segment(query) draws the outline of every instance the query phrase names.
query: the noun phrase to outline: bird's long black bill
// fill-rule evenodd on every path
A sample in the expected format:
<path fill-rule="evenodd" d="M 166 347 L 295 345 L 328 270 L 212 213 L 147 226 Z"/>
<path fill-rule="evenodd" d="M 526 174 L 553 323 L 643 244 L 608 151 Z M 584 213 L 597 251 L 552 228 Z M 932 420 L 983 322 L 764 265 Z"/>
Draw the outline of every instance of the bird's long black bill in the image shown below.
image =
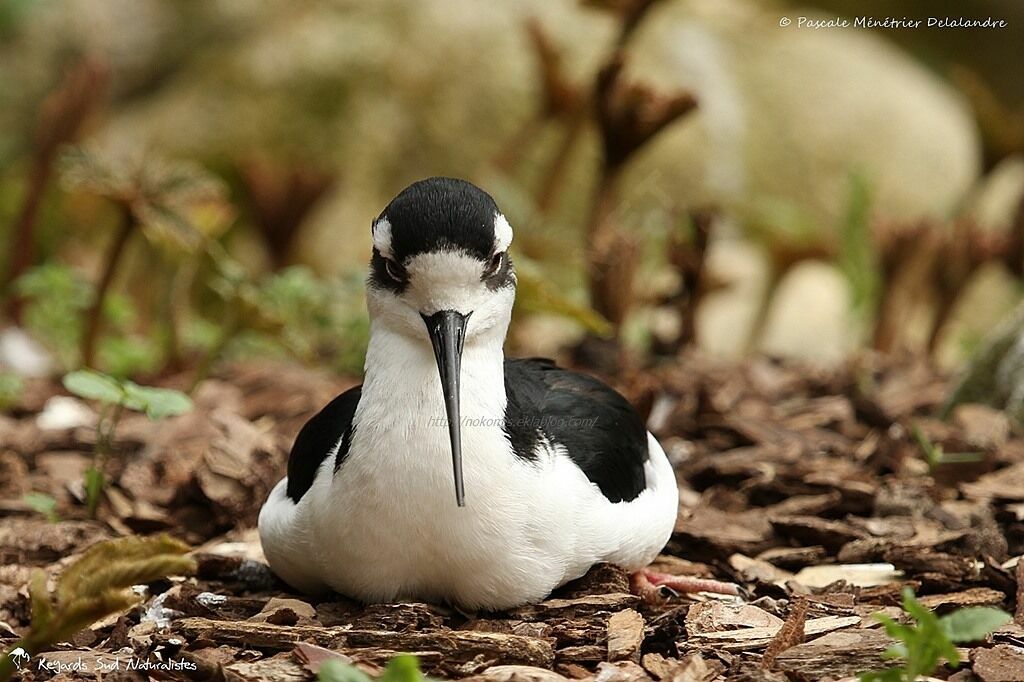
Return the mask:
<path fill-rule="evenodd" d="M 461 359 L 464 344 L 466 324 L 469 316 L 450 310 L 443 310 L 429 316 L 423 315 L 432 344 L 438 368 L 443 394 L 450 438 L 456 498 L 459 507 L 465 506 L 464 482 L 463 478 L 461 444 L 460 385 Z"/>

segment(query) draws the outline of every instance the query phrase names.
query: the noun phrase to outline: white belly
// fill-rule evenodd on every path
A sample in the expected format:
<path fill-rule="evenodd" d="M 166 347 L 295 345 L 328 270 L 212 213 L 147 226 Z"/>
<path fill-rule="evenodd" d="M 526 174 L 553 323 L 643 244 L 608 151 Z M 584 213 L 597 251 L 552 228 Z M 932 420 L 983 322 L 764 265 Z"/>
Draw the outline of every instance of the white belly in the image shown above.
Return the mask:
<path fill-rule="evenodd" d="M 326 458 L 314 484 L 296 506 L 285 494 L 284 480 L 276 487 L 260 515 L 260 536 L 271 568 L 294 587 L 315 592 L 326 588 L 369 602 L 404 600 L 447 601 L 468 609 L 500 609 L 542 599 L 554 588 L 585 573 L 592 564 L 605 560 L 635 570 L 649 563 L 667 542 L 677 517 L 677 493 L 674 474 L 659 444 L 650 436 L 650 459 L 645 468 L 648 488 L 634 501 L 611 504 L 567 456 L 547 447 L 535 463 L 513 457 L 499 427 L 464 427 L 463 441 L 467 507 L 459 508 L 455 502 L 447 429 L 440 424 L 408 435 L 398 429 L 355 432 L 348 459 L 335 475 L 333 458 Z"/>
<path fill-rule="evenodd" d="M 334 591 L 369 602 L 404 600 L 448 601 L 467 609 L 500 609 L 542 599 L 554 588 L 585 573 L 595 562 L 608 561 L 634 570 L 652 561 L 668 540 L 677 516 L 678 496 L 674 474 L 659 444 L 649 435 L 649 460 L 645 466 L 647 489 L 631 502 L 611 503 L 559 448 L 542 447 L 535 462 L 515 457 L 499 423 L 506 407 L 501 336 L 482 346 L 467 342 L 462 361 L 462 436 L 466 507 L 456 506 L 448 429 L 436 416 L 445 414 L 440 385 L 430 345 L 378 330 L 371 334 L 366 378 L 353 422 L 355 427 L 347 459 L 335 473 L 333 453 L 325 459 L 312 486 L 296 505 L 285 495 L 286 481 L 278 483 L 260 514 L 259 529 L 264 551 L 273 570 L 294 587 L 311 592 Z"/>

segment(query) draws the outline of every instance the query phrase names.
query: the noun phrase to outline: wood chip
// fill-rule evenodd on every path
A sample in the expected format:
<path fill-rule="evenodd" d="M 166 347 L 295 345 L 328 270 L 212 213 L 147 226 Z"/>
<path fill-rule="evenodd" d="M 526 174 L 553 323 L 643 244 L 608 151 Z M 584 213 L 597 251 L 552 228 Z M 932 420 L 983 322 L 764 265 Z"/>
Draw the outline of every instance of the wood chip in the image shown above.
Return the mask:
<path fill-rule="evenodd" d="M 985 587 L 978 587 L 958 592 L 923 596 L 918 598 L 922 605 L 931 610 L 970 606 L 983 606 L 1002 607 L 1006 597 L 1003 592 Z"/>
<path fill-rule="evenodd" d="M 765 669 L 770 669 L 780 653 L 792 647 L 803 643 L 805 635 L 805 622 L 807 618 L 808 604 L 806 600 L 801 599 L 796 601 L 783 625 L 769 644 L 762 658 L 761 667 Z"/>
<path fill-rule="evenodd" d="M 549 599 L 539 603 L 525 606 L 510 610 L 505 614 L 511 618 L 526 620 L 541 620 L 555 617 L 570 618 L 584 617 L 604 612 L 614 612 L 633 607 L 639 603 L 639 597 L 629 593 L 611 593 L 598 595 L 588 595 L 573 599 Z"/>
<path fill-rule="evenodd" d="M 696 634 L 692 638 L 696 640 L 745 642 L 752 648 L 766 645 L 781 629 L 782 625 L 775 626 L 746 628 L 739 630 L 729 630 Z M 860 623 L 862 619 L 858 616 L 830 616 L 805 621 L 805 636 L 815 635 L 851 627 Z"/>
<path fill-rule="evenodd" d="M 1017 584 L 1016 595 L 1015 623 L 1020 626 L 1024 627 L 1024 557 L 1018 560 L 1016 571 L 1016 580 Z"/>
<path fill-rule="evenodd" d="M 615 663 L 603 662 L 598 665 L 598 674 L 595 682 L 650 682 L 651 679 L 646 672 L 639 664 L 628 661 L 622 661 Z"/>
<path fill-rule="evenodd" d="M 278 655 L 266 659 L 249 662 L 237 662 L 223 668 L 223 675 L 225 682 L 309 682 L 312 678 L 310 672 L 288 655 Z"/>
<path fill-rule="evenodd" d="M 287 626 L 246 621 L 240 622 L 215 621 L 203 618 L 186 618 L 174 622 L 173 627 L 185 635 L 189 640 L 202 639 L 214 642 L 269 649 L 290 650 L 299 642 L 307 642 L 348 653 L 352 650 L 375 647 L 403 650 L 413 653 L 421 651 L 440 651 L 451 663 L 464 663 L 476 660 L 500 660 L 510 664 L 549 666 L 554 662 L 554 653 L 549 642 L 536 638 L 483 632 L 438 630 L 421 632 L 395 632 L 347 629 L 343 627 Z M 599 660 L 604 658 L 603 648 Z"/>
<path fill-rule="evenodd" d="M 507 665 L 491 666 L 480 673 L 464 679 L 464 682 L 564 682 L 567 678 L 555 672 L 542 668 L 526 666 Z"/>
<path fill-rule="evenodd" d="M 748 604 L 731 604 L 714 601 L 697 603 L 691 606 L 686 616 L 685 623 L 686 632 L 690 638 L 725 631 L 743 631 L 757 629 L 775 631 L 783 625 L 782 619 L 756 606 Z"/>
<path fill-rule="evenodd" d="M 607 653 L 607 647 L 598 645 L 582 645 L 565 647 L 557 650 L 556 655 L 557 662 L 561 664 L 577 664 L 582 663 L 592 665 L 605 660 Z"/>
<path fill-rule="evenodd" d="M 320 668 L 326 660 L 335 660 L 345 664 L 352 664 L 353 658 L 329 649 L 302 642 L 295 645 L 293 654 L 297 660 L 313 673 L 318 673 Z"/>
<path fill-rule="evenodd" d="M 964 440 L 970 447 L 984 449 L 996 449 L 1005 444 L 1010 434 L 1010 420 L 1004 412 L 984 405 L 976 404 L 963 404 L 956 407 L 952 414 L 952 422 L 962 430 Z"/>
<path fill-rule="evenodd" d="M 902 575 L 892 564 L 877 563 L 875 564 L 832 564 L 806 567 L 793 576 L 793 581 L 810 588 L 821 588 L 840 581 L 859 587 L 872 587 L 897 582 Z"/>
<path fill-rule="evenodd" d="M 988 649 L 983 648 L 973 650 L 971 658 L 973 672 L 984 682 L 1019 682 L 1024 679 L 1024 648 L 1001 644 Z"/>
<path fill-rule="evenodd" d="M 699 653 L 692 653 L 681 660 L 673 659 L 667 659 L 656 654 L 648 654 L 643 657 L 644 667 L 657 679 L 675 682 L 709 682 L 719 677 L 726 669 L 724 664 L 715 659 L 707 660 Z"/>
<path fill-rule="evenodd" d="M 980 500 L 995 499 L 1013 501 L 1024 501 L 1024 463 L 1019 463 L 983 476 L 973 482 L 963 483 L 960 487 L 967 498 Z"/>
<path fill-rule="evenodd" d="M 779 654 L 775 662 L 778 669 L 802 680 L 813 680 L 850 677 L 866 670 L 883 668 L 893 664 L 882 659 L 881 655 L 892 644 L 892 640 L 881 630 L 850 629 L 831 633 L 817 639 L 788 649 Z"/>
<path fill-rule="evenodd" d="M 821 545 L 829 549 L 837 550 L 845 544 L 854 540 L 865 538 L 866 534 L 849 524 L 843 522 L 824 519 L 812 516 L 790 516 L 771 518 L 771 525 L 779 535 L 803 544 Z"/>
<path fill-rule="evenodd" d="M 739 572 L 741 579 L 746 582 L 775 583 L 781 584 L 793 577 L 791 573 L 778 568 L 770 562 L 759 559 L 754 559 L 738 553 L 730 556 L 729 561 L 730 566 Z"/>
<path fill-rule="evenodd" d="M 274 597 L 269 600 L 260 612 L 248 619 L 252 622 L 260 622 L 281 625 L 307 625 L 315 623 L 316 611 L 313 606 L 306 602 L 295 599 Z"/>
<path fill-rule="evenodd" d="M 828 555 L 824 547 L 813 545 L 814 546 L 791 548 L 773 548 L 760 553 L 756 558 L 770 563 L 780 568 L 790 570 L 797 570 L 808 566 L 820 564 Z"/>
<path fill-rule="evenodd" d="M 607 660 L 613 662 L 627 660 L 639 663 L 640 659 L 640 651 L 644 636 L 644 619 L 638 612 L 632 609 L 626 609 L 612 615 L 608 620 L 607 627 Z"/>

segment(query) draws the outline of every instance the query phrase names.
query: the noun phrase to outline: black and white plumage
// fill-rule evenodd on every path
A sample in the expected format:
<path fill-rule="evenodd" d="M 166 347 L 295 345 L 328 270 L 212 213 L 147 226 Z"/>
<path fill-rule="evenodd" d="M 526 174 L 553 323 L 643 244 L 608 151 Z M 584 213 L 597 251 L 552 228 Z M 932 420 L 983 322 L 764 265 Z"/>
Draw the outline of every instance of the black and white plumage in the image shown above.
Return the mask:
<path fill-rule="evenodd" d="M 467 182 L 435 177 L 413 184 L 396 197 L 373 224 L 373 251 L 367 288 L 371 328 L 363 385 L 340 395 L 304 426 L 293 447 L 286 477 L 275 487 L 260 514 L 259 529 L 265 554 L 273 570 L 290 585 L 307 592 L 334 591 L 369 602 L 409 599 L 449 602 L 468 609 L 501 609 L 541 599 L 554 588 L 584 574 L 594 563 L 606 561 L 637 571 L 650 563 L 666 543 L 676 520 L 678 497 L 674 473 L 663 451 L 624 397 L 594 378 L 561 369 L 545 359 L 506 360 L 502 351 L 515 293 L 515 272 L 507 252 L 513 231 L 489 195 Z"/>

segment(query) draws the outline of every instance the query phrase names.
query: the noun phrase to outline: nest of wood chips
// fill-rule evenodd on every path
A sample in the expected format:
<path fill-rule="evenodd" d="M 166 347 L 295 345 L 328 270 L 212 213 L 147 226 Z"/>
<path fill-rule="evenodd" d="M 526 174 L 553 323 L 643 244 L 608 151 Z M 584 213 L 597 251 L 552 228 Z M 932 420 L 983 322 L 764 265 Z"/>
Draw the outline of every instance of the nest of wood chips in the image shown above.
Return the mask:
<path fill-rule="evenodd" d="M 662 604 L 645 604 L 629 592 L 625 575 L 613 566 L 600 566 L 539 604 L 499 613 L 462 613 L 442 606 L 411 603 L 363 606 L 339 597 L 321 602 L 291 592 L 268 572 L 253 529 L 259 506 L 284 469 L 290 441 L 306 418 L 351 383 L 292 367 L 234 367 L 202 386 L 194 413 L 160 423 L 130 416 L 122 423 L 108 491 L 96 520 L 85 519 L 80 481 L 94 440 L 93 429 L 43 430 L 36 422 L 57 385 L 32 383 L 16 410 L 0 417 L 0 646 L 12 644 L 30 621 L 26 584 L 36 566 L 55 572 L 97 539 L 129 533 L 169 532 L 196 546 L 197 575 L 147 585 L 142 606 L 95 624 L 45 655 L 47 661 L 82 661 L 82 671 L 31 668 L 24 679 L 95 679 L 99 660 L 187 661 L 185 669 L 155 673 L 120 669 L 107 679 L 312 680 L 323 659 L 341 658 L 374 673 L 397 652 L 415 652 L 426 672 L 436 677 L 499 680 L 796 680 L 838 679 L 891 664 L 880 657 L 891 642 L 871 615 L 881 611 L 900 618 L 900 591 L 910 585 L 925 605 L 941 613 L 966 605 L 994 605 L 1016 614 L 1016 621 L 963 651 L 967 671 L 941 673 L 954 679 L 1024 680 L 1024 596 L 1020 591 L 1024 546 L 1024 441 L 1003 414 L 979 405 L 960 406 L 946 422 L 934 418 L 948 390 L 948 378 L 917 362 L 864 358 L 829 372 L 759 360 L 728 366 L 689 356 L 674 364 L 620 379 L 619 386 L 644 411 L 680 473 L 681 507 L 676 532 L 658 563 L 661 570 L 737 582 L 748 592 L 743 598 L 670 597 Z M 62 520 L 51 523 L 21 500 L 31 490 L 54 496 Z"/>

